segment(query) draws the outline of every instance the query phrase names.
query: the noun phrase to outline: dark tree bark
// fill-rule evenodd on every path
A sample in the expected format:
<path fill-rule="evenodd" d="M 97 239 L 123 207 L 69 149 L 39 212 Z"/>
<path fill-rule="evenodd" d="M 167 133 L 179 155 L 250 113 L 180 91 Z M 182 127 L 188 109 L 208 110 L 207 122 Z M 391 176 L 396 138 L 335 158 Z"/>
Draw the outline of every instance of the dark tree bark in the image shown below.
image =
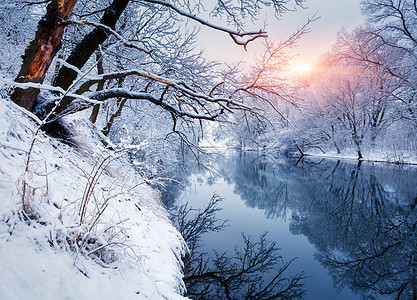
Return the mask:
<path fill-rule="evenodd" d="M 123 108 L 128 99 L 126 98 L 122 98 L 124 99 L 119 99 L 118 103 L 118 107 L 115 113 L 112 114 L 106 125 L 103 129 L 102 131 L 105 136 L 107 136 L 110 132 L 111 128 L 114 123 L 115 119 L 119 117 L 121 114 Z"/>
<path fill-rule="evenodd" d="M 90 116 L 90 120 L 93 124 L 96 123 L 98 115 L 100 108 L 100 106 L 101 105 L 97 104 L 93 106 L 93 108 L 92 112 Z"/>
<path fill-rule="evenodd" d="M 77 68 L 81 69 L 99 46 L 101 44 L 106 40 L 108 36 L 104 30 L 100 28 L 96 28 L 87 34 L 71 53 L 66 62 L 77 67 Z M 100 23 L 109 27 L 115 30 L 115 25 L 130 0 L 113 0 L 110 6 L 105 11 Z M 60 70 L 57 77 L 55 79 L 53 85 L 58 86 L 66 90 L 69 88 L 76 78 L 77 74 L 75 71 L 64 66 Z"/>
<path fill-rule="evenodd" d="M 54 57 L 61 47 L 61 42 L 65 27 L 62 24 L 62 20 L 67 20 L 70 16 L 77 0 L 52 0 L 47 7 L 47 11 L 44 17 L 39 21 L 37 31 L 34 39 L 25 51 L 23 58 L 23 63 L 20 71 L 15 81 L 22 83 L 32 82 L 35 83 L 43 83 L 46 74 Z M 16 88 L 11 98 L 18 105 L 32 112 L 37 97 L 39 93 L 39 89 L 35 88 L 28 88 L 26 89 Z"/>
<path fill-rule="evenodd" d="M 93 106 L 93 110 L 91 115 L 90 116 L 90 121 L 94 124 L 97 120 L 98 115 L 100 108 L 100 106 L 101 105 L 97 104 Z M 104 72 L 103 63 L 99 54 L 96 55 L 97 66 L 97 70 L 98 74 L 103 74 Z M 97 91 L 99 91 L 103 90 L 104 86 L 104 80 L 103 80 L 99 82 L 97 87 Z"/>
<path fill-rule="evenodd" d="M 81 42 L 76 46 L 67 59 L 66 62 L 80 69 L 82 68 L 91 56 L 108 37 L 107 33 L 102 28 L 95 28 L 83 38 Z M 114 29 L 117 22 L 130 0 L 114 0 L 105 11 L 101 20 L 100 23 Z M 63 65 L 53 83 L 54 86 L 58 86 L 66 90 L 70 87 L 77 77 L 77 72 L 64 66 Z M 71 97 L 64 97 L 60 102 L 59 107 L 55 110 L 53 118 L 63 112 L 71 104 L 74 99 Z M 50 126 L 51 130 L 54 126 L 51 122 Z"/>

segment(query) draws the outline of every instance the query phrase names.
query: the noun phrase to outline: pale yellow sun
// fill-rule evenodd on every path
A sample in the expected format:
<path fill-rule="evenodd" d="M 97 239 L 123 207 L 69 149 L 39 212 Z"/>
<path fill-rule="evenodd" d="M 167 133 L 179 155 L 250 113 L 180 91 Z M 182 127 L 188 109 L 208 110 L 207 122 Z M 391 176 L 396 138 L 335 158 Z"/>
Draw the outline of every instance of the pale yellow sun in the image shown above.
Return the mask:
<path fill-rule="evenodd" d="M 312 72 L 313 72 L 314 68 L 312 64 L 308 63 L 300 62 L 296 62 L 292 64 L 291 64 L 289 69 L 291 73 L 293 73 L 296 75 L 306 75 Z"/>

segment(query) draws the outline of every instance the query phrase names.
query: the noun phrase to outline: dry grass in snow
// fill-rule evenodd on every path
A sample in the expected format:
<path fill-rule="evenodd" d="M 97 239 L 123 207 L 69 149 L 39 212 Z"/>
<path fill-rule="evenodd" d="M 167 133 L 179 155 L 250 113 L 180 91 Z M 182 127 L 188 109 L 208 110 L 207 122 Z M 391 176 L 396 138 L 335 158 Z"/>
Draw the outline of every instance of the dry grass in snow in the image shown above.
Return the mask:
<path fill-rule="evenodd" d="M 137 175 L 125 158 L 125 152 L 133 146 L 124 143 L 118 146 L 118 152 L 105 149 L 95 136 L 93 127 L 83 120 L 69 120 L 78 147 L 71 147 L 41 134 L 37 135 L 25 173 L 27 154 L 37 126 L 35 121 L 7 99 L 1 99 L 0 106 L 0 258 L 0 295 L 6 299 L 181 299 L 184 288 L 181 271 L 181 258 L 186 252 L 186 247 L 178 231 L 171 225 L 166 212 L 159 202 L 159 194 Z"/>

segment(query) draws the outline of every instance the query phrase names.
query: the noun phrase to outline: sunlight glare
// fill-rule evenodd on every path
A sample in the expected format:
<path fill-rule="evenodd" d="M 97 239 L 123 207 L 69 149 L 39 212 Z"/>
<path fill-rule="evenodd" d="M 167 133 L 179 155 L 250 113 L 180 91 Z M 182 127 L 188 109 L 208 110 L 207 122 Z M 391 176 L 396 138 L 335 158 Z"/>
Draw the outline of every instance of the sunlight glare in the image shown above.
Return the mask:
<path fill-rule="evenodd" d="M 291 67 L 291 72 L 300 75 L 305 75 L 312 72 L 313 71 L 313 67 L 311 64 L 307 63 L 294 63 Z"/>

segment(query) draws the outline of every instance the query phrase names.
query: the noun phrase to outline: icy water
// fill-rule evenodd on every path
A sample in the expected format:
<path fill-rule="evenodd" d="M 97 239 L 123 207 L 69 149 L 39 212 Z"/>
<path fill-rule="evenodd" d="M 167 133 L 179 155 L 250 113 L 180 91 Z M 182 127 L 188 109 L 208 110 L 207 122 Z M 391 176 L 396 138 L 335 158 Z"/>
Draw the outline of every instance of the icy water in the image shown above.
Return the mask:
<path fill-rule="evenodd" d="M 212 166 L 218 170 L 217 175 L 201 170 L 190 176 L 188 188 L 178 197 L 177 204 L 188 203 L 196 208 L 204 208 L 215 193 L 224 199 L 218 205 L 223 209 L 216 214 L 219 219 L 228 219 L 228 227 L 221 232 L 205 233 L 202 237 L 202 251 L 210 255 L 214 253 L 233 253 L 235 246 L 242 246 L 242 233 L 255 239 L 265 231 L 269 240 L 276 242 L 284 261 L 295 259 L 283 275 L 290 276 L 303 272 L 306 277 L 303 281 L 305 292 L 303 299 L 407 299 L 416 299 L 417 287 L 417 167 L 364 162 L 360 165 L 355 161 L 345 161 L 318 159 L 306 159 L 300 160 L 253 153 L 231 153 L 213 159 Z M 271 275 L 265 274 L 265 281 L 269 280 Z"/>

